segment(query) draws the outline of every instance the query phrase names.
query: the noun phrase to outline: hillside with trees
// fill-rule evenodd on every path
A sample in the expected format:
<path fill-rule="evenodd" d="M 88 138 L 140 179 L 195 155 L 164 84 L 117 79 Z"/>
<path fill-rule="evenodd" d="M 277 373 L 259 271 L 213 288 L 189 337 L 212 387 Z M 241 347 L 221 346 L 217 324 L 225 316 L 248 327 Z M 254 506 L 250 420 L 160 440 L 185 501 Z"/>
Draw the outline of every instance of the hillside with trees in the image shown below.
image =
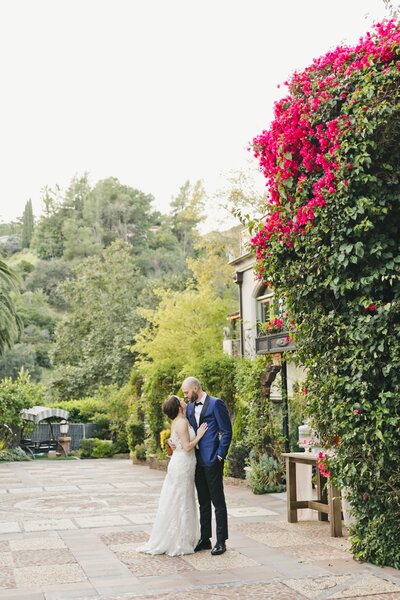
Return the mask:
<path fill-rule="evenodd" d="M 148 315 L 164 304 L 166 298 L 177 298 L 189 287 L 194 294 L 194 279 L 206 290 L 213 284 L 220 302 L 226 308 L 225 289 L 231 287 L 231 295 L 237 293 L 230 281 L 230 270 L 222 279 L 214 276 L 226 267 L 228 253 L 236 250 L 237 234 L 200 236 L 198 226 L 204 219 L 205 192 L 201 182 L 185 182 L 171 201 L 169 214 L 162 214 L 153 208 L 154 197 L 137 189 L 124 185 L 112 177 L 96 182 L 92 187 L 85 175 L 73 178 L 67 190 L 44 188 L 42 195 L 43 213 L 38 219 L 33 217 L 31 199 L 27 202 L 22 216 L 17 222 L 0 224 L 0 253 L 4 261 L 4 292 L 10 299 L 4 302 L 4 335 L 3 352 L 0 358 L 0 379 L 10 377 L 15 380 L 22 368 L 35 381 L 45 384 L 48 397 L 54 399 L 76 398 L 93 394 L 101 386 L 115 384 L 119 387 L 126 382 L 135 359 L 134 340 L 147 335 L 154 325 Z"/>

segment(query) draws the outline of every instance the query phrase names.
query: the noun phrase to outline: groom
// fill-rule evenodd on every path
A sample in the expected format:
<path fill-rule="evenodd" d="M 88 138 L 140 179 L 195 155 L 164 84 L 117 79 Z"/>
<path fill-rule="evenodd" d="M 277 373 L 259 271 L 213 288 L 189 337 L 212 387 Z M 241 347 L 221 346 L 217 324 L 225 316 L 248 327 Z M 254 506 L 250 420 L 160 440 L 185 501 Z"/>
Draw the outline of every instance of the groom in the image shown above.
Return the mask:
<path fill-rule="evenodd" d="M 195 377 L 188 377 L 183 381 L 182 388 L 185 399 L 189 401 L 186 415 L 195 432 L 203 422 L 207 423 L 208 429 L 199 442 L 196 452 L 197 462 L 195 476 L 195 483 L 197 491 L 200 509 L 201 536 L 195 550 L 211 549 L 211 502 L 214 506 L 216 522 L 217 541 L 211 551 L 211 555 L 219 555 L 226 551 L 225 543 L 228 538 L 227 510 L 225 500 L 223 485 L 223 472 L 224 460 L 228 451 L 232 436 L 232 428 L 228 411 L 226 405 L 221 399 L 210 396 L 203 391 L 200 383 Z"/>

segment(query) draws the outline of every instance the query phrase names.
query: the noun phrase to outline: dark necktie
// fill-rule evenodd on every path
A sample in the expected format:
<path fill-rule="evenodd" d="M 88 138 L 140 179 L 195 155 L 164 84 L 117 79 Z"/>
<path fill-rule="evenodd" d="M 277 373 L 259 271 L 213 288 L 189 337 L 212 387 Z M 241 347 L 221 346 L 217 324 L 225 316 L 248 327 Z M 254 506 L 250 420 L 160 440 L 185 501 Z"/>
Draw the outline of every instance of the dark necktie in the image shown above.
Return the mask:
<path fill-rule="evenodd" d="M 195 406 L 202 406 L 203 404 L 203 402 L 195 402 Z"/>

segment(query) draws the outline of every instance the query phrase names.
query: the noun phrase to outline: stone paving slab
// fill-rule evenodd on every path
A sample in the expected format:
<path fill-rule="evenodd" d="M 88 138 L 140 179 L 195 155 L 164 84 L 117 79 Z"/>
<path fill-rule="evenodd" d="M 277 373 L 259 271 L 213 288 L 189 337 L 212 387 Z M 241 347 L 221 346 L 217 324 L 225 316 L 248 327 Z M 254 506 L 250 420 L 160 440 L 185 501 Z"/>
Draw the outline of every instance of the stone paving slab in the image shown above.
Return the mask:
<path fill-rule="evenodd" d="M 269 516 L 278 515 L 279 513 L 272 511 L 268 509 L 257 507 L 249 507 L 243 506 L 245 507 L 233 508 L 228 508 L 228 517 L 252 517 Z"/>
<path fill-rule="evenodd" d="M 74 523 L 69 519 L 51 519 L 45 520 L 24 521 L 24 527 L 25 531 L 30 532 L 34 531 L 55 530 L 74 529 L 75 527 Z"/>
<path fill-rule="evenodd" d="M 187 589 L 182 591 L 176 592 L 159 593 L 155 595 L 118 596 L 108 597 L 101 600 L 143 600 L 147 599 L 156 600 L 220 600 L 224 599 L 235 600 L 270 600 L 303 600 L 305 597 L 280 583 L 265 583 L 245 585 L 237 585 L 212 587 L 196 589 Z"/>
<path fill-rule="evenodd" d="M 96 461 L 17 463 L 0 464 L 0 485 L 4 487 L 0 496 L 0 600 L 125 600 L 146 598 L 151 600 L 212 600 L 231 599 L 324 600 L 345 598 L 375 600 L 400 600 L 400 572 L 389 568 L 384 569 L 353 561 L 346 538 L 330 538 L 328 523 L 315 520 L 287 524 L 285 494 L 255 496 L 246 487 L 226 485 L 230 533 L 227 553 L 214 557 L 207 551 L 181 557 L 153 556 L 136 553 L 137 546 L 148 538 L 155 515 L 164 473 L 122 460 L 101 459 Z"/>
<path fill-rule="evenodd" d="M 11 522 L 13 521 L 7 523 L 0 522 L 0 535 L 5 533 L 18 532 L 20 531 L 20 527 L 18 523 L 19 522 Z"/>

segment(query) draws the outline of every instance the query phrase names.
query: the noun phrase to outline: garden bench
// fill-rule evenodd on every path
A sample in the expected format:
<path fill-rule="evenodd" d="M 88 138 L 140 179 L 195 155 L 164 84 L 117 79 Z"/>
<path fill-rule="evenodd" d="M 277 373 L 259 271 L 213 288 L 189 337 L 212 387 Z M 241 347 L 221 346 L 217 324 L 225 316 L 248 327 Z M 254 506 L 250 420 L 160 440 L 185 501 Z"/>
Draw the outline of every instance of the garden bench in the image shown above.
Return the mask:
<path fill-rule="evenodd" d="M 61 444 L 56 440 L 44 440 L 39 442 L 28 439 L 22 439 L 20 443 L 20 447 L 28 454 L 34 458 L 35 455 L 46 454 L 50 451 L 55 451 L 62 454 L 66 456 L 65 450 Z"/>

